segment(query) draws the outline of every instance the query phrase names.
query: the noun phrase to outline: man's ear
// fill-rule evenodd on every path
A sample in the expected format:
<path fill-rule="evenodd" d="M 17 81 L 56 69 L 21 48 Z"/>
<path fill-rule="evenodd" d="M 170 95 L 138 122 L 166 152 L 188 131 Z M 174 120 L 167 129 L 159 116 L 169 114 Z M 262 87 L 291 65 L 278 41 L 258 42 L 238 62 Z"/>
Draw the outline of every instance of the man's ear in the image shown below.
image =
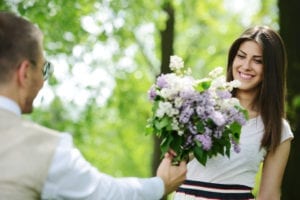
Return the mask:
<path fill-rule="evenodd" d="M 17 71 L 17 76 L 18 84 L 21 86 L 25 86 L 27 81 L 29 77 L 30 69 L 30 62 L 27 60 L 23 60 L 19 66 L 18 70 Z"/>

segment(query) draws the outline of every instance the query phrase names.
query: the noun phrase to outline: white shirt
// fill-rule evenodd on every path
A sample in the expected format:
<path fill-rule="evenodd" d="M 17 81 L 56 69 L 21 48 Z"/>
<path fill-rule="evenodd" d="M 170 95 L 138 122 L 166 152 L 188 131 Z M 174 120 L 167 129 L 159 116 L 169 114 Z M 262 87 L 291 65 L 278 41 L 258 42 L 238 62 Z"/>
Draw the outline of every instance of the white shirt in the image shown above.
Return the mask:
<path fill-rule="evenodd" d="M 41 197 L 43 199 L 68 199 L 77 200 L 81 199 L 90 200 L 146 200 L 158 200 L 163 196 L 164 190 L 164 183 L 160 177 L 144 178 L 136 178 L 132 177 L 124 178 L 115 178 L 100 172 L 83 158 L 78 149 L 73 147 L 72 137 L 68 134 L 62 132 L 60 141 L 49 169 L 48 176 L 44 185 Z M 15 113 L 21 117 L 21 111 L 18 105 L 13 101 L 0 95 L 0 107 Z"/>
<path fill-rule="evenodd" d="M 230 155 L 230 159 L 226 156 L 219 155 L 208 160 L 205 167 L 202 165 L 195 159 L 188 163 L 187 179 L 192 180 L 207 182 L 217 183 L 222 184 L 238 184 L 248 186 L 253 188 L 255 181 L 255 176 L 259 168 L 260 163 L 264 160 L 266 153 L 266 148 L 260 148 L 261 141 L 264 131 L 264 126 L 261 117 L 256 117 L 258 118 L 253 118 L 247 121 L 247 123 L 242 127 L 240 139 L 240 144 L 241 150 L 239 153 L 235 153 L 232 148 Z M 287 121 L 283 120 L 282 134 L 281 141 L 282 142 L 289 138 L 293 138 L 293 134 Z"/>

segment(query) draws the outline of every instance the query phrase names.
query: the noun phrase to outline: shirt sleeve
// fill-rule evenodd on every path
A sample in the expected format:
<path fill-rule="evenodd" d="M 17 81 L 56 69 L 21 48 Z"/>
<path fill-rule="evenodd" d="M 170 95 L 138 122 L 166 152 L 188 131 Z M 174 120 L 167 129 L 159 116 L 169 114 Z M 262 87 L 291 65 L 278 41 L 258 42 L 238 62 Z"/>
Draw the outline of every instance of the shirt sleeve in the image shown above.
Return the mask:
<path fill-rule="evenodd" d="M 283 122 L 282 132 L 281 139 L 281 143 L 288 139 L 293 139 L 294 137 L 293 133 L 288 122 L 286 122 L 288 121 L 284 119 Z"/>
<path fill-rule="evenodd" d="M 79 150 L 73 147 L 72 139 L 69 134 L 62 134 L 60 143 L 57 148 L 49 170 L 47 178 L 42 191 L 42 199 L 67 199 L 78 200 L 82 199 L 87 200 L 129 200 L 127 199 L 136 200 L 158 200 L 163 196 L 164 190 L 164 184 L 161 178 L 157 177 L 147 178 L 137 178 L 133 177 L 121 178 L 116 178 L 100 172 L 88 162 L 84 158 L 79 151 Z"/>

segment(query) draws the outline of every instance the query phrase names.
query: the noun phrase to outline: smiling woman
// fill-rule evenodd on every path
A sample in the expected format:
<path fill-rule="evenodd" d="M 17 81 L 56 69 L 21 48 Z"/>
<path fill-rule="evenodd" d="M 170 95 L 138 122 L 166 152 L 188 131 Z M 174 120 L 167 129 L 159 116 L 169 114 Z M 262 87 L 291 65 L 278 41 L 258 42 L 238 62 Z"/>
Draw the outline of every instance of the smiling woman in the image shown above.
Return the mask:
<path fill-rule="evenodd" d="M 180 187 L 175 195 L 175 200 L 194 199 L 232 199 L 244 200 L 254 199 L 252 192 L 255 182 L 255 177 L 262 161 L 263 165 L 260 186 L 257 195 L 257 199 L 280 199 L 281 183 L 283 175 L 288 158 L 290 149 L 290 145 L 293 134 L 288 123 L 285 119 L 284 103 L 285 91 L 285 81 L 286 55 L 284 45 L 282 39 L 276 32 L 269 28 L 264 26 L 257 26 L 248 29 L 237 39 L 233 43 L 229 51 L 228 57 L 227 74 L 227 81 L 238 80 L 241 82 L 241 87 L 233 89 L 233 95 L 240 100 L 241 105 L 247 109 L 250 117 L 246 124 L 242 128 L 240 142 L 241 152 L 238 154 L 232 154 L 229 159 L 219 156 L 208 160 L 205 167 L 194 159 L 188 164 L 188 170 L 187 179 L 184 184 Z M 278 98 L 273 101 L 269 101 L 270 96 Z"/>
<path fill-rule="evenodd" d="M 263 68 L 262 51 L 261 46 L 257 43 L 253 41 L 247 41 L 243 43 L 242 43 L 233 61 L 232 68 L 233 77 L 235 80 L 239 80 L 241 82 L 241 86 L 239 88 L 239 95 L 241 95 L 241 93 L 246 93 L 246 95 L 255 96 L 258 91 L 257 89 L 258 85 L 262 83 L 263 75 Z M 250 117 L 255 117 L 257 114 L 253 116 L 250 115 Z M 247 108 L 247 105 L 243 105 L 246 106 Z"/>

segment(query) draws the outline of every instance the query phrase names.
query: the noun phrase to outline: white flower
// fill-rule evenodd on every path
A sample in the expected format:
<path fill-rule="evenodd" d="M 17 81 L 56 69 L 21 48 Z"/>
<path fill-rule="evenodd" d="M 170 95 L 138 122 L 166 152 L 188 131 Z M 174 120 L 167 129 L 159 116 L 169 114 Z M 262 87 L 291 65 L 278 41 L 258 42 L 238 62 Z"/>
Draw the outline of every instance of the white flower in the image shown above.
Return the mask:
<path fill-rule="evenodd" d="M 164 98 L 165 99 L 172 99 L 172 97 L 174 93 L 172 89 L 166 88 L 162 88 L 164 89 L 160 89 L 162 90 L 158 92 L 160 96 Z"/>
<path fill-rule="evenodd" d="M 218 76 L 220 77 L 215 77 L 215 80 L 214 78 L 211 84 L 211 87 L 214 88 L 224 88 L 226 85 L 226 81 L 224 76 Z"/>
<path fill-rule="evenodd" d="M 184 67 L 184 62 L 181 57 L 179 57 L 175 55 L 171 56 L 170 57 L 170 64 L 169 66 L 172 71 L 178 71 L 182 68 Z"/>
<path fill-rule="evenodd" d="M 174 104 L 176 108 L 180 108 L 183 102 L 183 99 L 179 97 L 176 97 L 174 100 Z"/>
<path fill-rule="evenodd" d="M 224 117 L 221 112 L 217 111 L 213 112 L 210 114 L 210 116 L 211 118 L 217 126 L 222 126 L 224 125 L 226 121 Z"/>
<path fill-rule="evenodd" d="M 232 108 L 232 105 L 230 99 L 219 99 L 218 101 L 218 105 L 219 105 L 221 110 L 226 110 L 230 108 L 231 106 Z"/>
<path fill-rule="evenodd" d="M 171 117 L 179 113 L 178 109 L 173 108 L 172 104 L 169 102 L 159 102 L 159 106 L 157 110 L 156 115 L 158 118 L 162 118 L 165 114 Z"/>
<path fill-rule="evenodd" d="M 192 72 L 191 68 L 187 68 L 183 73 L 186 75 L 192 75 Z"/>
<path fill-rule="evenodd" d="M 230 84 L 233 88 L 237 88 L 240 87 L 241 83 L 239 80 L 234 80 L 230 82 L 229 81 L 229 86 Z"/>
<path fill-rule="evenodd" d="M 173 118 L 172 123 L 171 125 L 173 130 L 177 131 L 180 130 L 179 126 L 179 122 L 175 119 L 177 118 Z"/>
<path fill-rule="evenodd" d="M 221 67 L 216 67 L 215 69 L 210 72 L 209 73 L 208 75 L 210 76 L 208 77 L 215 78 L 221 75 L 223 71 L 223 68 Z"/>
<path fill-rule="evenodd" d="M 178 130 L 177 133 L 180 137 L 181 136 L 184 134 L 184 131 L 180 130 Z"/>
<path fill-rule="evenodd" d="M 230 99 L 231 103 L 230 101 L 231 105 L 241 106 L 240 103 L 239 99 L 235 98 L 232 98 Z"/>

